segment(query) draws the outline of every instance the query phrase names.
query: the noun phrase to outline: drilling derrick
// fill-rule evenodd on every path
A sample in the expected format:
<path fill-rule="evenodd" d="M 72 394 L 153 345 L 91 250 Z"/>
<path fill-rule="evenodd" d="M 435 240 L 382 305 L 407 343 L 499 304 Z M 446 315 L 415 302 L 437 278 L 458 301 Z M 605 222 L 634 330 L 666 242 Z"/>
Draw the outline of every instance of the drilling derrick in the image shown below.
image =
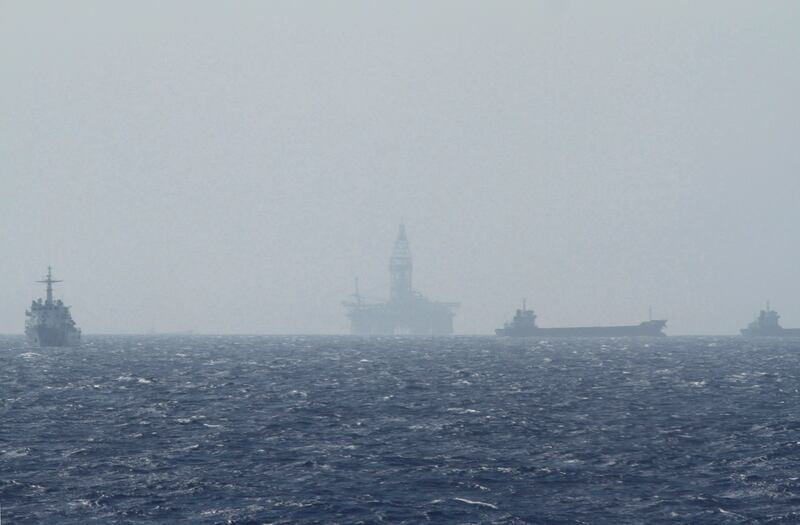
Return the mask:
<path fill-rule="evenodd" d="M 408 301 L 413 295 L 412 280 L 413 264 L 410 249 L 405 230 L 405 226 L 401 224 L 391 257 L 389 267 L 391 283 L 390 294 L 390 301 Z"/>

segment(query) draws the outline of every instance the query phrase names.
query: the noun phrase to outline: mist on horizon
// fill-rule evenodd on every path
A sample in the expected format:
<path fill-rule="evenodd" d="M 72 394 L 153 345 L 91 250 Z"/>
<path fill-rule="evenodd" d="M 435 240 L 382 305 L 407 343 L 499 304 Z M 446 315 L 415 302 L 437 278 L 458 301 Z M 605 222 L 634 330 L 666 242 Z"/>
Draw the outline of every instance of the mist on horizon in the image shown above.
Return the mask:
<path fill-rule="evenodd" d="M 770 300 L 786 327 L 800 327 L 799 228 L 800 137 L 800 5 L 794 2 L 448 1 L 434 2 L 136 2 L 5 2 L 0 34 L 3 95 L 0 100 L 0 333 L 22 333 L 25 308 L 45 291 L 38 281 L 52 264 L 57 289 L 85 334 L 193 331 L 200 333 L 347 333 L 350 326 L 343 307 L 357 276 L 363 296 L 380 300 L 389 296 L 388 262 L 400 221 L 405 223 L 414 260 L 414 288 L 431 299 L 461 303 L 454 321 L 457 334 L 488 334 L 508 320 L 525 297 L 542 327 L 637 323 L 652 315 L 668 319 L 667 334 L 735 334 Z"/>

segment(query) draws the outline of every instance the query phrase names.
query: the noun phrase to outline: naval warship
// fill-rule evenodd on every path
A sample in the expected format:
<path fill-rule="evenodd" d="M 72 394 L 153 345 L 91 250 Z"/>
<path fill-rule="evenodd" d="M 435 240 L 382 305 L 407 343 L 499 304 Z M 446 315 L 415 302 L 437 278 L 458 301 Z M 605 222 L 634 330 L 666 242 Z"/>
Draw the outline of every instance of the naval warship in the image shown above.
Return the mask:
<path fill-rule="evenodd" d="M 534 311 L 526 309 L 526 304 L 523 299 L 522 309 L 517 309 L 513 320 L 502 328 L 496 329 L 496 334 L 500 336 L 523 337 L 616 337 L 639 336 L 650 336 L 661 337 L 665 336 L 663 330 L 666 324 L 667 320 L 651 320 L 643 322 L 638 325 L 622 326 L 567 327 L 559 328 L 541 328 L 536 325 L 536 315 Z"/>
<path fill-rule="evenodd" d="M 43 347 L 56 347 L 79 346 L 81 337 L 81 332 L 76 326 L 73 320 L 68 306 L 64 305 L 61 299 L 53 301 L 53 284 L 62 281 L 53 279 L 51 269 L 49 266 L 46 278 L 37 282 L 46 284 L 46 300 L 39 299 L 32 302 L 30 309 L 26 311 L 27 320 L 25 326 L 25 333 L 30 343 Z"/>
<path fill-rule="evenodd" d="M 783 337 L 800 337 L 800 329 L 787 329 L 780 326 L 779 321 L 780 317 L 777 312 L 771 309 L 768 301 L 766 310 L 761 310 L 757 319 L 750 323 L 747 328 L 741 330 L 742 335 L 748 337 L 772 336 Z"/>

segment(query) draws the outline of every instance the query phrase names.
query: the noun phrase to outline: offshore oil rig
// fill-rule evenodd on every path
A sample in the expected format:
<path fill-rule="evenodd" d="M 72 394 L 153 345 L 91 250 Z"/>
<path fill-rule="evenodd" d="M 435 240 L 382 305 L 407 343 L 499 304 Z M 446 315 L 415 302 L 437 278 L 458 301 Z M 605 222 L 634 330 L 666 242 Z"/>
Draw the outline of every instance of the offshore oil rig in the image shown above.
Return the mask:
<path fill-rule="evenodd" d="M 431 301 L 412 288 L 413 263 L 405 226 L 401 223 L 389 264 L 390 280 L 390 299 L 384 303 L 367 303 L 358 291 L 358 280 L 352 299 L 343 303 L 351 322 L 351 334 L 356 335 L 452 335 L 454 311 L 459 303 Z"/>

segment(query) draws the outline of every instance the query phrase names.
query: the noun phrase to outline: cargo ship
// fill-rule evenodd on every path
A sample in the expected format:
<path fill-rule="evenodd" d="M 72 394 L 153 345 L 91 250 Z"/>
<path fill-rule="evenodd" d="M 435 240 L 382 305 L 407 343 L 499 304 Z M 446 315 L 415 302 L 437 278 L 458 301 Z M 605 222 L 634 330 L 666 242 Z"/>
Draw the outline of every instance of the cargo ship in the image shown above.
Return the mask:
<path fill-rule="evenodd" d="M 800 337 L 800 329 L 791 329 L 783 328 L 779 323 L 780 317 L 778 313 L 770 308 L 769 302 L 767 301 L 766 310 L 761 310 L 758 317 L 748 325 L 748 327 L 741 330 L 741 334 L 746 337 L 760 337 L 764 336 L 779 337 Z"/>
<path fill-rule="evenodd" d="M 523 299 L 522 309 L 517 309 L 514 318 L 502 328 L 495 331 L 498 336 L 522 337 L 621 337 L 638 336 L 665 337 L 664 330 L 667 320 L 653 320 L 645 321 L 637 325 L 621 326 L 599 326 L 579 327 L 541 328 L 536 325 L 536 315 L 534 311 L 526 309 L 526 304 Z"/>
<path fill-rule="evenodd" d="M 72 347 L 80 345 L 81 333 L 72 318 L 69 307 L 60 300 L 53 300 L 53 284 L 63 281 L 53 279 L 51 269 L 49 266 L 46 278 L 37 282 L 46 284 L 46 300 L 40 299 L 32 301 L 30 309 L 26 311 L 27 320 L 25 326 L 25 333 L 30 343 L 42 347 Z"/>

